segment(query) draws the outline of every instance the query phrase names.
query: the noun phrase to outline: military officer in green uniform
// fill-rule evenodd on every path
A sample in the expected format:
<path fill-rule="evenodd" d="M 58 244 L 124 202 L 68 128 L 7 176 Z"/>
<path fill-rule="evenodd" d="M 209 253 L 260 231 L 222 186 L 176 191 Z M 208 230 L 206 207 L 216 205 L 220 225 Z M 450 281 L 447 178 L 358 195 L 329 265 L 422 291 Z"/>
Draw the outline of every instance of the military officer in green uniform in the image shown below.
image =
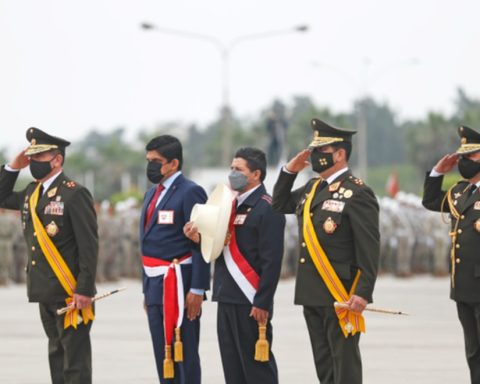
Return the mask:
<path fill-rule="evenodd" d="M 450 298 L 456 302 L 458 316 L 464 331 L 466 356 L 470 371 L 471 382 L 476 384 L 480 383 L 480 261 L 479 257 L 480 239 L 480 133 L 466 126 L 459 126 L 458 131 L 462 143 L 455 153 L 445 155 L 426 176 L 424 187 L 423 205 L 429 210 L 445 212 L 449 214 L 451 221 L 451 261 L 450 265 L 451 285 Z M 446 192 L 442 190 L 443 175 L 457 167 L 463 179 L 456 183 Z"/>
<path fill-rule="evenodd" d="M 318 378 L 321 384 L 356 384 L 362 382 L 362 369 L 359 342 L 360 333 L 365 331 L 364 319 L 361 313 L 371 300 L 378 269 L 380 245 L 379 238 L 379 207 L 374 192 L 351 173 L 347 164 L 352 150 L 351 139 L 355 132 L 333 127 L 318 119 L 313 119 L 311 125 L 315 135 L 308 149 L 303 150 L 288 162 L 281 171 L 273 192 L 273 209 L 283 213 L 295 213 L 298 219 L 300 248 L 295 291 L 295 304 L 303 305 L 305 318 L 309 333 Z M 312 179 L 298 189 L 292 191 L 296 175 L 311 164 L 312 169 L 321 177 Z M 334 307 L 335 301 L 341 305 Z"/>
<path fill-rule="evenodd" d="M 29 128 L 27 132 L 27 139 L 30 143 L 29 147 L 18 154 L 10 164 L 3 166 L 0 171 L 0 207 L 20 211 L 24 235 L 28 247 L 27 278 L 27 292 L 29 301 L 39 303 L 41 321 L 48 339 L 48 350 L 52 384 L 88 384 L 92 382 L 91 361 L 91 349 L 89 333 L 93 318 L 92 298 L 95 294 L 95 280 L 98 249 L 97 223 L 92 196 L 87 189 L 67 178 L 62 169 L 65 156 L 65 149 L 70 143 L 60 138 L 51 136 L 36 128 Z M 28 166 L 35 181 L 19 192 L 13 190 L 20 170 Z M 66 315 L 58 316 L 56 310 L 69 304 L 70 308 Z"/>

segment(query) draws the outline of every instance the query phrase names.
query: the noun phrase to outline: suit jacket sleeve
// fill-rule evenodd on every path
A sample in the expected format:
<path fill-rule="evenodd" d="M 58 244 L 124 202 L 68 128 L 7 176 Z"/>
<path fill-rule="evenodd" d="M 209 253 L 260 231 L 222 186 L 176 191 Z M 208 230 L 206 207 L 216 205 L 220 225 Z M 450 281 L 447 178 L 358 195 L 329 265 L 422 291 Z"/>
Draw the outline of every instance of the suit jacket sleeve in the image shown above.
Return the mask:
<path fill-rule="evenodd" d="M 76 293 L 91 297 L 95 295 L 95 282 L 98 253 L 98 233 L 96 215 L 92 196 L 86 188 L 81 188 L 77 190 L 72 198 L 72 202 L 68 207 L 69 214 L 78 251 L 78 258 L 79 272 L 77 278 L 77 286 Z"/>
<path fill-rule="evenodd" d="M 291 174 L 286 172 L 282 169 L 276 182 L 274 186 L 273 194 L 272 199 L 272 206 L 274 210 L 281 213 L 288 214 L 295 213 L 295 209 L 303 194 L 306 187 L 302 187 L 292 192 L 291 190 L 295 181 L 297 174 Z"/>
<path fill-rule="evenodd" d="M 370 188 L 363 188 L 356 193 L 352 198 L 351 205 L 349 212 L 349 217 L 351 224 L 354 237 L 354 245 L 357 265 L 361 271 L 361 274 L 355 294 L 365 299 L 369 302 L 372 302 L 372 295 L 378 271 L 380 248 L 379 221 L 379 208 L 377 200 L 373 192 Z"/>
<path fill-rule="evenodd" d="M 192 242 L 191 241 L 192 263 L 192 279 L 190 288 L 208 290 L 210 285 L 210 264 L 205 262 L 201 254 L 199 246 Z M 204 204 L 208 198 L 202 187 L 196 185 L 186 196 L 183 203 L 184 219 L 185 223 L 189 221 L 192 208 L 196 203 Z"/>
<path fill-rule="evenodd" d="M 276 290 L 280 274 L 284 249 L 284 239 L 285 219 L 284 215 L 274 212 L 269 205 L 268 209 L 262 218 L 259 230 L 259 245 L 260 267 L 261 271 L 260 276 L 260 283 L 259 288 L 254 298 L 253 306 L 269 311 L 272 307 L 274 294 Z"/>
<path fill-rule="evenodd" d="M 448 202 L 444 199 L 446 192 L 441 189 L 444 176 L 431 177 L 427 172 L 424 184 L 424 193 L 422 201 L 423 206 L 428 209 L 434 211 L 442 211 L 442 202 L 444 203 L 443 208 L 444 211 L 449 212 Z"/>
<path fill-rule="evenodd" d="M 24 202 L 25 190 L 18 192 L 13 191 L 19 172 L 12 172 L 5 170 L 3 165 L 0 172 L 0 207 L 2 208 L 14 210 L 20 210 L 22 205 Z"/>

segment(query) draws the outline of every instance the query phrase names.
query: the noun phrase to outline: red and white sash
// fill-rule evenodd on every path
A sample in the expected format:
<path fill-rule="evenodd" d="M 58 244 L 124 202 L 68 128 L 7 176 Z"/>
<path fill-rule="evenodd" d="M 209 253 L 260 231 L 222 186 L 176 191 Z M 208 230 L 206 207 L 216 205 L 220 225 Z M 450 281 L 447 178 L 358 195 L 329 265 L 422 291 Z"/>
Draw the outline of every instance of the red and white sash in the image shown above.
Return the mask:
<path fill-rule="evenodd" d="M 181 265 L 192 264 L 192 255 L 190 253 L 180 258 L 169 261 L 163 260 L 146 256 L 142 256 L 142 261 L 145 274 L 149 277 L 155 277 L 164 275 L 163 305 L 164 313 L 164 327 L 165 345 L 172 345 L 175 328 L 180 328 L 184 317 L 184 288 L 181 270 Z"/>
<path fill-rule="evenodd" d="M 230 237 L 228 245 L 224 246 L 223 254 L 227 269 L 238 286 L 247 298 L 252 304 L 260 283 L 260 278 L 256 271 L 251 266 L 241 252 L 238 247 L 235 230 L 234 222 L 236 215 L 236 211 L 235 207 L 236 199 L 234 199 L 229 225 L 229 233 Z"/>

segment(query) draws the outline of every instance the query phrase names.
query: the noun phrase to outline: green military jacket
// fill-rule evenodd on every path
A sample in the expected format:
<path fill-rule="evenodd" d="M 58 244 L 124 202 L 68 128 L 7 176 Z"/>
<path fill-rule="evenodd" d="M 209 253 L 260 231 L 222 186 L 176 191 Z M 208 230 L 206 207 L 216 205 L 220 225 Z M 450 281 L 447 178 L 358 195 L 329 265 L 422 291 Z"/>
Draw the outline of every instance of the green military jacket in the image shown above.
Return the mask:
<path fill-rule="evenodd" d="M 322 190 L 317 189 L 311 205 L 311 216 L 316 235 L 329 260 L 348 292 L 359 269 L 362 273 L 355 294 L 371 302 L 379 264 L 380 241 L 379 228 L 379 206 L 373 191 L 362 182 L 347 171 Z M 295 303 L 307 306 L 333 306 L 334 299 L 318 272 L 307 250 L 303 236 L 303 214 L 306 197 L 317 179 L 313 179 L 297 190 L 291 192 L 296 176 L 282 170 L 273 190 L 273 209 L 283 213 L 295 213 L 298 219 L 300 248 L 295 291 Z"/>
<path fill-rule="evenodd" d="M 480 194 L 478 190 L 470 196 L 467 190 L 469 185 L 468 180 L 461 180 L 452 188 L 450 192 L 455 209 L 459 212 L 460 216 L 457 229 L 456 227 L 457 221 L 452 215 L 446 197 L 446 192 L 441 189 L 443 180 L 443 176 L 431 177 L 427 174 L 424 185 L 424 193 L 422 203 L 428 209 L 434 211 L 442 211 L 448 213 L 451 219 L 451 233 L 455 233 L 456 241 L 454 249 L 454 258 L 453 262 L 455 263 L 454 286 L 451 285 L 450 298 L 456 301 L 471 303 L 480 303 L 480 256 L 479 252 L 480 246 Z M 450 272 L 452 267 L 450 262 Z"/>
<path fill-rule="evenodd" d="M 68 179 L 62 172 L 39 199 L 36 210 L 38 216 L 54 244 L 57 248 L 76 279 L 77 283 L 76 293 L 92 297 L 96 294 L 95 281 L 98 252 L 98 241 L 96 216 L 92 197 L 87 189 Z M 8 209 L 21 211 L 21 218 L 24 235 L 28 248 L 28 260 L 26 268 L 27 278 L 27 290 L 29 301 L 49 303 L 64 301 L 67 295 L 44 256 L 36 237 L 30 212 L 29 199 L 37 184 L 32 182 L 22 191 L 13 191 L 19 172 L 9 172 L 2 167 L 0 174 L 0 207 Z"/>

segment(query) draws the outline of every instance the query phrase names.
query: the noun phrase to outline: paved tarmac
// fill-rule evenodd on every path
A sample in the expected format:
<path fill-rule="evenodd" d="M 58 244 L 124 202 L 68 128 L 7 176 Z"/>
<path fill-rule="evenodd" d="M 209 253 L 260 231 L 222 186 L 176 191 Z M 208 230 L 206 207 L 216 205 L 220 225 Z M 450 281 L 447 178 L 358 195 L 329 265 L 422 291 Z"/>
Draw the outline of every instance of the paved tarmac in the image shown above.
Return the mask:
<path fill-rule="evenodd" d="M 409 317 L 366 313 L 367 334 L 362 336 L 361 344 L 365 384 L 416 384 L 469 383 L 468 369 L 465 361 L 461 328 L 456 316 L 455 304 L 448 298 L 448 278 L 418 277 L 407 279 L 397 279 L 383 275 L 378 281 L 374 297 L 378 307 L 394 308 L 410 313 Z M 142 308 L 141 283 L 131 280 L 125 280 L 118 283 L 101 284 L 98 288 L 99 292 L 126 285 L 127 290 L 97 303 L 97 320 L 92 329 L 94 384 L 129 384 L 158 383 L 146 317 Z M 47 343 L 39 320 L 38 305 L 27 303 L 25 287 L 21 285 L 11 285 L 0 289 L 0 384 L 41 384 L 50 382 L 47 355 Z M 280 282 L 276 297 L 273 348 L 279 368 L 280 383 L 317 383 L 309 341 L 301 307 L 293 305 L 294 280 Z M 204 384 L 224 383 L 215 329 L 216 303 L 205 302 L 202 322 L 201 353 Z"/>

